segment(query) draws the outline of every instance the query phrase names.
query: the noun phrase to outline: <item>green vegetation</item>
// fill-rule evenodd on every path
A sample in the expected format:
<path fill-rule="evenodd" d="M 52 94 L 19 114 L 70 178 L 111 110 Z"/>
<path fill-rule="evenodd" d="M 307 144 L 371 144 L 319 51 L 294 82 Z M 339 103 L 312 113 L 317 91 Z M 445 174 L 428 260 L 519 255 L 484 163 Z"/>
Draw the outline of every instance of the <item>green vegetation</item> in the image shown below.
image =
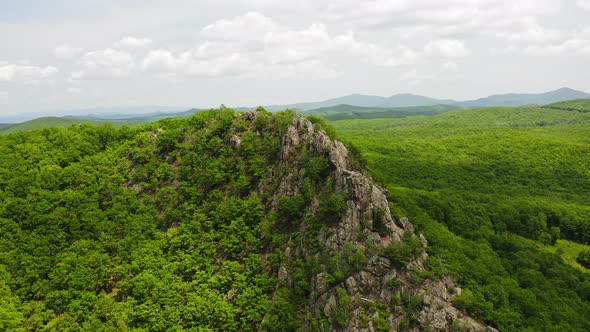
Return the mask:
<path fill-rule="evenodd" d="M 544 106 L 547 108 L 562 110 L 574 111 L 585 112 L 590 112 L 590 99 L 577 99 L 571 100 L 551 104 Z"/>
<path fill-rule="evenodd" d="M 167 119 L 130 128 L 124 126 L 56 123 L 69 128 L 48 128 L 0 136 L 0 330 L 15 331 L 50 330 L 99 330 L 292 331 L 305 319 L 305 302 L 312 294 L 311 278 L 325 271 L 327 286 L 337 291 L 337 306 L 330 318 L 337 326 L 346 326 L 352 300 L 341 284 L 347 276 L 363 269 L 370 251 L 347 242 L 340 253 L 321 252 L 309 259 L 294 258 L 288 265 L 293 280 L 276 280 L 286 261 L 285 247 L 305 241 L 308 248 L 316 248 L 321 228 L 338 222 L 345 208 L 346 197 L 334 191 L 328 176 L 331 167 L 325 156 L 303 148 L 293 157 L 305 175 L 294 194 L 277 196 L 277 179 L 293 170 L 278 168 L 282 136 L 295 113 L 287 112 L 273 115 L 261 109 L 251 122 L 225 108 L 184 118 Z M 452 276 L 463 290 L 453 304 L 478 319 L 503 331 L 590 331 L 590 158 L 590 113 L 549 107 L 495 108 L 451 111 L 429 117 L 419 116 L 346 120 L 325 123 L 329 116 L 309 117 L 312 122 L 331 136 L 355 144 L 348 149 L 357 168 L 367 164 L 374 178 L 389 189 L 388 198 L 395 216 L 408 216 L 429 242 L 429 270 L 411 275 L 418 281 L 431 276 Z M 395 279 L 387 285 L 396 293 L 391 304 L 375 303 L 376 329 L 387 330 L 389 324 L 383 317 L 389 304 L 403 308 L 401 327 L 418 327 L 416 313 L 424 304 L 424 298 L 405 291 Z M 400 269 L 424 250 L 418 237 L 407 236 L 402 242 L 392 242 L 379 253 Z M 376 213 L 373 230 L 385 234 L 384 216 Z M 318 329 L 326 322 L 323 318 L 310 321 Z M 52 125 L 51 119 L 23 130 Z"/>
<path fill-rule="evenodd" d="M 449 105 L 421 106 L 391 108 L 367 107 L 345 105 L 336 105 L 338 106 L 324 107 L 302 112 L 300 113 L 305 116 L 318 116 L 331 121 L 351 119 L 395 118 L 399 118 L 420 115 L 426 116 L 438 114 L 457 109 L 460 107 Z"/>
<path fill-rule="evenodd" d="M 557 240 L 556 244 L 551 246 L 543 245 L 539 247 L 544 250 L 552 253 L 561 256 L 565 263 L 583 272 L 589 271 L 577 261 L 579 254 L 585 251 L 590 251 L 590 245 L 582 244 L 571 241 L 561 239 Z"/>
<path fill-rule="evenodd" d="M 167 119 L 133 128 L 125 127 L 78 125 L 64 129 L 52 128 L 0 136 L 0 330 L 101 331 L 140 330 L 246 331 L 255 330 L 289 331 L 295 328 L 305 300 L 275 279 L 290 237 L 297 237 L 284 232 L 294 220 L 304 219 L 319 227 L 342 213 L 342 197 L 331 192 L 331 186 L 321 175 L 326 164 L 319 155 L 302 153 L 301 157 L 318 175 L 305 181 L 303 195 L 281 199 L 279 213 L 269 212 L 278 187 L 277 179 L 267 175 L 270 169 L 277 170 L 282 138 L 295 113 L 272 114 L 262 111 L 250 122 L 229 109 L 201 112 L 189 118 Z M 309 292 L 310 275 L 317 272 L 318 262 L 299 262 L 304 267 L 294 275 L 300 293 Z M 338 257 L 337 263 L 348 262 L 354 268 L 364 264 L 366 258 L 353 247 Z M 302 212 L 302 203 L 308 204 L 313 200 L 318 203 L 325 221 Z M 240 144 L 230 144 L 236 135 L 240 137 Z"/>
<path fill-rule="evenodd" d="M 86 120 L 70 118 L 60 117 L 43 117 L 21 123 L 4 125 L 0 126 L 0 134 L 16 133 L 17 132 L 41 129 L 53 127 L 58 128 L 65 128 L 69 127 L 73 125 L 85 123 L 92 124 L 98 124 L 100 121 L 90 120 Z"/>
<path fill-rule="evenodd" d="M 542 330 L 581 331 L 590 329 L 590 272 L 574 261 L 590 241 L 590 114 L 539 107 L 494 108 L 453 111 L 429 117 L 411 117 L 396 119 L 345 120 L 332 122 L 341 137 L 357 146 L 366 159 L 373 177 L 388 188 L 392 211 L 399 216 L 408 216 L 429 241 L 429 252 L 433 262 L 439 261 L 439 273 L 451 274 L 463 289 L 462 295 L 456 298 L 455 304 L 477 318 L 504 331 Z M 403 262 L 404 253 L 392 248 L 387 251 Z"/>
<path fill-rule="evenodd" d="M 590 250 L 585 250 L 587 251 L 580 252 L 577 257 L 576 260 L 577 262 L 586 268 L 590 268 Z"/>

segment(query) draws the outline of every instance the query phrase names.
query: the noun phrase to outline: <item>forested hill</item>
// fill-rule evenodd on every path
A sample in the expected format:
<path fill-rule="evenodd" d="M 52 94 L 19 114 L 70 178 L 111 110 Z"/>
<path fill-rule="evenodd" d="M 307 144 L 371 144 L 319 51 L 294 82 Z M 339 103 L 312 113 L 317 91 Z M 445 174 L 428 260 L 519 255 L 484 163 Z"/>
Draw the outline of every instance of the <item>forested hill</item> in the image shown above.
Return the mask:
<path fill-rule="evenodd" d="M 0 331 L 104 331 L 145 330 L 240 331 L 341 330 L 456 329 L 484 330 L 483 326 L 452 306 L 453 296 L 460 292 L 440 267 L 441 261 L 432 261 L 426 253 L 428 241 L 414 233 L 412 224 L 405 218 L 392 219 L 385 195 L 366 177 L 360 155 L 327 135 L 320 120 L 309 121 L 288 113 L 271 114 L 264 111 L 240 113 L 225 109 L 197 114 L 189 118 L 163 120 L 134 128 L 82 125 L 61 129 L 53 128 L 0 136 Z"/>

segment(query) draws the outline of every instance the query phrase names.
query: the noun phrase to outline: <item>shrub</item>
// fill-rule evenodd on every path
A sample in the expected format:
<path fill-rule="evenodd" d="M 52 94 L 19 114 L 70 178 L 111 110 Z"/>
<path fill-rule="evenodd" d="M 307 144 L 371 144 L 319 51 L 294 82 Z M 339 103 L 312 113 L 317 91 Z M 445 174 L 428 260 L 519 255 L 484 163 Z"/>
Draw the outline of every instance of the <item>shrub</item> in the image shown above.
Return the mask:
<path fill-rule="evenodd" d="M 584 251 L 580 252 L 576 259 L 576 261 L 582 265 L 583 266 L 590 269 L 590 250 L 586 250 L 588 251 Z"/>

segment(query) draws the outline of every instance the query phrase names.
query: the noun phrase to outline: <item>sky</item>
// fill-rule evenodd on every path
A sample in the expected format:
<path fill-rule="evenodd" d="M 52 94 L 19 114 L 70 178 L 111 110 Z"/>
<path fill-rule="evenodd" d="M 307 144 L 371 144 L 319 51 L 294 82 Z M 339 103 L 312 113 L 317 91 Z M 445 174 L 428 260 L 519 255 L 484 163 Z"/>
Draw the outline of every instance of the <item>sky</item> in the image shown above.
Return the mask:
<path fill-rule="evenodd" d="M 0 0 L 0 116 L 24 114 L 50 114 L 58 110 L 149 105 L 188 107 L 249 106 L 314 101 L 355 93 L 388 96 L 399 93 L 415 93 L 432 97 L 465 100 L 506 92 L 544 92 L 564 86 L 590 92 L 590 0 L 294 0 L 238 0 L 232 1 L 200 0 Z"/>

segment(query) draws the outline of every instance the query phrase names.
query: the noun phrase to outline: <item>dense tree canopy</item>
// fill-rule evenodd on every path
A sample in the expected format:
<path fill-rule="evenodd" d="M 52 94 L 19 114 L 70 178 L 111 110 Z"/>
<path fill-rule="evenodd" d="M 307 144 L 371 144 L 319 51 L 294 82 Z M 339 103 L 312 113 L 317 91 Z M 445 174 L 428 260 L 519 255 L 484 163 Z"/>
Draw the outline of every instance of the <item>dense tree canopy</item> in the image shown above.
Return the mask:
<path fill-rule="evenodd" d="M 158 331 L 177 330 L 256 330 L 265 315 L 277 311 L 268 323 L 277 330 L 290 329 L 294 323 L 294 309 L 290 312 L 275 302 L 270 305 L 276 282 L 267 270 L 277 266 L 263 262 L 262 250 L 272 238 L 262 236 L 269 221 L 263 208 L 268 197 L 260 197 L 254 189 L 277 157 L 281 136 L 294 115 L 287 113 L 272 116 L 260 111 L 253 130 L 231 110 L 221 110 L 201 113 L 186 119 L 169 119 L 131 129 L 84 125 L 63 129 L 53 128 L 0 136 L 0 330 L 75 330 L 112 331 L 141 328 Z M 242 133 L 239 149 L 230 144 L 232 135 Z"/>
<path fill-rule="evenodd" d="M 460 110 L 430 117 L 411 117 L 400 119 L 349 120 L 332 122 L 341 137 L 355 144 L 366 158 L 372 175 L 390 190 L 388 197 L 396 214 L 409 217 L 428 238 L 432 257 L 446 273 L 451 274 L 465 290 L 455 304 L 491 325 L 507 331 L 540 330 L 582 331 L 590 329 L 590 272 L 575 262 L 576 254 L 590 243 L 590 113 L 532 107 Z M 560 238 L 583 243 L 574 244 Z"/>

